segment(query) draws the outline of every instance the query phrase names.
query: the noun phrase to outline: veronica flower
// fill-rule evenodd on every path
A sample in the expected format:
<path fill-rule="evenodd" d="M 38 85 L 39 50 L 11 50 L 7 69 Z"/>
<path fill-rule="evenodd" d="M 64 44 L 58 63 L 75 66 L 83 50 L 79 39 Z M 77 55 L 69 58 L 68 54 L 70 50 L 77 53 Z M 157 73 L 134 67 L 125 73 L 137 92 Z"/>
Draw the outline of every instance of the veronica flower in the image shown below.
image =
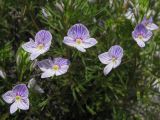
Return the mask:
<path fill-rule="evenodd" d="M 48 18 L 48 15 L 45 8 L 42 8 L 42 15 L 46 18 Z"/>
<path fill-rule="evenodd" d="M 90 38 L 89 32 L 87 28 L 82 24 L 76 24 L 74 25 L 69 29 L 66 37 L 65 36 L 63 42 L 68 45 L 76 48 L 80 51 L 82 52 L 86 52 L 86 50 L 84 49 L 89 48 L 95 45 L 96 43 L 97 45 L 97 43 L 96 39 L 92 38 Z"/>
<path fill-rule="evenodd" d="M 106 64 L 106 68 L 105 66 L 103 73 L 104 71 L 104 75 L 106 75 L 114 68 L 118 67 L 120 65 L 122 57 L 123 57 L 123 51 L 122 47 L 118 45 L 115 45 L 111 47 L 108 52 L 103 53 L 98 56 L 98 57 L 101 62 L 101 63 Z"/>
<path fill-rule="evenodd" d="M 157 89 L 160 93 L 160 80 L 158 79 L 154 81 L 152 85 L 153 85 L 153 88 Z"/>
<path fill-rule="evenodd" d="M 52 38 L 52 36 L 50 32 L 45 30 L 41 30 L 37 33 L 36 33 L 35 37 L 35 41 L 34 42 L 31 38 L 30 41 L 22 45 L 22 48 L 26 51 L 32 54 L 30 56 L 31 60 L 33 60 L 39 56 L 39 55 L 44 53 L 48 51 L 50 47 Z"/>
<path fill-rule="evenodd" d="M 6 103 L 12 104 L 10 107 L 10 113 L 12 114 L 18 110 L 16 109 L 27 110 L 29 109 L 29 104 L 28 93 L 29 95 L 28 90 L 25 84 L 18 84 L 20 85 L 16 85 L 12 90 L 10 90 L 4 94 L 3 93 L 2 97 Z"/>
<path fill-rule="evenodd" d="M 126 13 L 125 14 L 126 19 L 133 21 L 131 22 L 134 23 L 136 19 L 135 20 L 135 16 L 133 10 L 134 9 L 128 8 Z"/>
<path fill-rule="evenodd" d="M 152 32 L 151 31 L 146 29 L 146 27 L 142 24 L 138 24 L 135 28 L 133 32 L 132 31 L 132 36 L 137 43 L 140 47 L 145 47 L 145 42 L 147 42 L 151 37 L 152 36 Z"/>
<path fill-rule="evenodd" d="M 50 59 L 46 59 L 39 62 L 38 63 L 39 68 L 43 71 L 42 76 L 41 74 L 41 78 L 46 78 L 56 75 L 54 76 L 58 76 L 64 74 L 68 71 L 69 65 L 70 64 L 69 60 L 61 58 L 62 57 L 57 57 L 59 58 L 55 58 L 52 60 Z"/>
<path fill-rule="evenodd" d="M 33 78 L 29 80 L 28 84 L 28 88 L 32 89 L 39 93 L 44 93 L 44 90 L 38 85 L 36 80 Z"/>
<path fill-rule="evenodd" d="M 150 17 L 147 21 L 147 19 L 148 18 L 144 17 L 141 23 L 149 30 L 154 30 L 158 29 L 158 26 L 157 25 L 153 23 L 153 17 Z"/>
<path fill-rule="evenodd" d="M 4 70 L 0 67 L 0 78 L 1 76 L 4 80 L 6 78 L 6 74 Z"/>

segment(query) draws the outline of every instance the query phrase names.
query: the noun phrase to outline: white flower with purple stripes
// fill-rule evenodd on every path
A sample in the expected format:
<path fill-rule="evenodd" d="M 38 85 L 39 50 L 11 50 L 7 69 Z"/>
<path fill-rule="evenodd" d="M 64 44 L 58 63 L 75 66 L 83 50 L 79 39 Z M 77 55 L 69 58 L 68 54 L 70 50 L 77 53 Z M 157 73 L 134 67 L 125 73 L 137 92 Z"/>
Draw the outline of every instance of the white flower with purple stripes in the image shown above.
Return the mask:
<path fill-rule="evenodd" d="M 54 76 L 58 76 L 64 74 L 68 71 L 69 65 L 70 63 L 68 59 L 63 59 L 65 58 L 57 57 L 59 58 L 54 58 L 53 60 L 49 59 L 46 59 L 38 62 L 38 66 L 43 72 L 41 76 L 41 78 L 46 78 L 56 75 Z"/>
<path fill-rule="evenodd" d="M 50 32 L 46 30 L 41 30 L 37 33 L 36 33 L 35 37 L 35 41 L 34 42 L 31 38 L 30 41 L 22 45 L 22 48 L 26 51 L 30 53 L 31 53 L 30 58 L 32 60 L 36 59 L 38 56 L 48 51 L 50 47 L 52 38 L 52 36 Z"/>
<path fill-rule="evenodd" d="M 67 36 L 65 36 L 63 42 L 67 45 L 74 47 L 80 51 L 82 52 L 86 52 L 86 48 L 89 48 L 95 45 L 96 43 L 97 45 L 97 43 L 96 39 L 92 38 L 90 38 L 90 35 L 88 29 L 82 24 L 76 24 L 72 26 L 68 31 Z"/>
<path fill-rule="evenodd" d="M 108 52 L 103 53 L 98 56 L 98 57 L 101 62 L 101 63 L 106 64 L 106 66 L 103 71 L 104 72 L 104 76 L 105 75 L 109 74 L 112 69 L 118 67 L 120 65 L 122 57 L 123 57 L 123 48 L 122 47 L 118 45 L 115 45 L 111 47 Z"/>
<path fill-rule="evenodd" d="M 159 28 L 156 24 L 153 23 L 153 17 L 148 18 L 150 19 L 145 18 L 147 17 L 145 16 L 142 21 L 141 23 L 147 28 L 147 29 L 153 31 L 151 30 L 155 30 Z"/>
<path fill-rule="evenodd" d="M 138 24 L 135 28 L 133 32 L 132 31 L 132 36 L 133 38 L 137 43 L 140 47 L 145 47 L 145 42 L 147 42 L 152 36 L 152 32 L 151 31 L 146 29 L 146 27 L 142 24 Z"/>
<path fill-rule="evenodd" d="M 11 90 L 2 95 L 3 100 L 7 103 L 11 104 L 12 102 L 12 105 L 10 107 L 10 113 L 12 114 L 18 110 L 19 109 L 24 110 L 28 110 L 29 108 L 29 101 L 28 96 L 29 92 L 28 94 L 28 89 L 25 84 L 20 84 L 18 85 L 17 85 Z"/>

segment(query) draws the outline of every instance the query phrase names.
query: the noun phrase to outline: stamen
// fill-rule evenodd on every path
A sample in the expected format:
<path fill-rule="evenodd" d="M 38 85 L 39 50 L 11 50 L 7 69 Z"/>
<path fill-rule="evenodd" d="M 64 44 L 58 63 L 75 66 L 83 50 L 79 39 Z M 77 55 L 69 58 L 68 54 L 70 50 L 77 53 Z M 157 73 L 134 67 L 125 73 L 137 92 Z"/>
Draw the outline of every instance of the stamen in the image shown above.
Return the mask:
<path fill-rule="evenodd" d="M 82 40 L 80 39 L 76 39 L 76 42 L 79 46 L 82 42 Z"/>
<path fill-rule="evenodd" d="M 138 36 L 139 39 L 143 39 L 143 36 L 141 35 Z"/>
<path fill-rule="evenodd" d="M 116 58 L 114 56 L 112 59 L 112 62 L 115 62 L 116 60 Z"/>
<path fill-rule="evenodd" d="M 55 71 L 59 70 L 59 66 L 57 65 L 53 65 L 52 69 Z"/>
<path fill-rule="evenodd" d="M 37 47 L 37 49 L 41 50 L 42 48 L 43 50 L 44 46 L 43 44 L 39 44 Z"/>
<path fill-rule="evenodd" d="M 21 100 L 21 96 L 16 96 L 16 99 L 15 97 L 16 101 L 20 101 Z"/>

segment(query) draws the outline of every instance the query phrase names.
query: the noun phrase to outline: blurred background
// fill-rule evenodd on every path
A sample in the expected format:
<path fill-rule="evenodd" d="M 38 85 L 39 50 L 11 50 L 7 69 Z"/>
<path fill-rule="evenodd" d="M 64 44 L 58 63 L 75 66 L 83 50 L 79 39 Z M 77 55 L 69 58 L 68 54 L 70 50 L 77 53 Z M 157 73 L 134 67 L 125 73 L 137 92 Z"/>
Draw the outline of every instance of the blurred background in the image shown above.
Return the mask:
<path fill-rule="evenodd" d="M 1 95 L 17 84 L 22 83 L 28 84 L 33 77 L 42 90 L 29 89 L 30 109 L 27 111 L 18 111 L 14 114 L 10 116 L 9 109 L 9 105 L 4 102 L 2 98 L 0 98 L 0 120 L 160 120 L 160 56 L 160 31 L 159 29 L 153 32 L 154 34 L 151 39 L 144 48 L 140 48 L 133 39 L 131 34 L 137 24 L 140 23 L 144 16 L 149 17 L 153 15 L 154 23 L 160 26 L 160 1 L 156 0 L 22 0 L 0 0 L 0 93 Z M 51 47 L 49 51 L 37 58 L 40 60 L 51 57 L 63 57 L 67 58 L 71 61 L 71 65 L 67 74 L 61 76 L 45 79 L 41 79 L 40 76 L 41 71 L 37 68 L 36 63 L 37 60 L 31 62 L 28 58 L 28 54 L 21 47 L 22 43 L 29 41 L 29 38 L 34 38 L 34 36 L 40 29 L 45 29 L 51 32 L 53 37 Z M 92 48 L 88 49 L 86 53 L 82 53 L 73 48 L 69 47 L 62 43 L 63 39 L 66 35 L 69 28 L 76 23 L 82 23 L 89 29 L 91 36 L 97 39 L 98 44 Z M 113 70 L 108 76 L 103 76 L 103 71 L 104 65 L 101 64 L 97 56 L 101 53 L 106 52 L 111 46 L 116 44 L 121 45 L 124 50 L 124 56 L 121 64 L 118 68 Z"/>

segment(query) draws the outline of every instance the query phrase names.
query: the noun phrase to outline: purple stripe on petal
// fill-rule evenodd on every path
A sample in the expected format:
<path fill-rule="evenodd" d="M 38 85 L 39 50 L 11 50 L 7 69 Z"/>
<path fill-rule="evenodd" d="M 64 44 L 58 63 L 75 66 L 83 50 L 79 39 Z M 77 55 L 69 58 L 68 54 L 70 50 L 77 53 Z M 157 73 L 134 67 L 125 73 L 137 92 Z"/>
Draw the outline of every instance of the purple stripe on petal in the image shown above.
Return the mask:
<path fill-rule="evenodd" d="M 69 66 L 68 65 L 65 65 L 61 66 L 61 68 L 57 71 L 56 72 L 56 76 L 58 76 L 64 74 L 68 71 Z"/>
<path fill-rule="evenodd" d="M 149 23 L 146 27 L 147 29 L 153 31 L 151 30 L 155 30 L 159 28 L 156 24 L 152 23 Z"/>
<path fill-rule="evenodd" d="M 97 43 L 96 39 L 92 38 L 87 38 L 89 39 L 85 39 L 83 42 L 83 47 L 85 48 L 89 48 L 97 44 Z"/>
<path fill-rule="evenodd" d="M 157 25 L 153 23 L 153 17 L 150 17 L 148 20 L 145 16 L 141 23 L 149 30 L 154 30 L 158 29 L 158 26 Z"/>
<path fill-rule="evenodd" d="M 60 67 L 64 65 L 69 65 L 70 63 L 71 62 L 67 59 L 63 59 L 65 58 L 57 57 L 59 58 L 54 58 L 53 63 L 59 66 Z"/>
<path fill-rule="evenodd" d="M 48 59 L 44 59 L 46 60 L 39 61 L 37 64 L 39 68 L 46 69 L 52 68 L 53 64 L 52 60 Z"/>
<path fill-rule="evenodd" d="M 132 36 L 134 39 L 134 41 L 137 37 L 138 39 L 138 34 L 134 31 L 132 32 Z"/>
<path fill-rule="evenodd" d="M 123 56 L 123 48 L 122 47 L 118 45 L 115 45 L 111 47 L 108 52 L 109 55 L 117 59 L 120 58 L 124 57 Z"/>
<path fill-rule="evenodd" d="M 22 99 L 18 102 L 17 103 L 17 107 L 22 110 L 28 110 L 29 108 L 29 99 L 27 97 L 26 99 Z"/>
<path fill-rule="evenodd" d="M 107 53 L 109 52 L 105 52 L 105 53 L 100 54 L 98 57 L 101 62 L 101 63 L 105 64 L 109 64 L 112 60 L 112 57 Z"/>
<path fill-rule="evenodd" d="M 147 25 L 148 23 L 146 16 L 145 15 L 141 23 L 144 25 Z"/>
<path fill-rule="evenodd" d="M 52 36 L 50 32 L 46 30 L 40 30 L 40 31 L 36 33 L 35 38 L 35 42 L 38 44 L 44 44 L 44 45 L 52 40 Z"/>
<path fill-rule="evenodd" d="M 65 37 L 64 38 L 63 43 L 65 43 L 67 45 L 71 46 L 75 46 L 76 42 L 73 38 L 67 36 Z"/>
<path fill-rule="evenodd" d="M 10 113 L 12 114 L 16 112 L 18 108 L 17 105 L 17 103 L 15 101 L 10 107 Z"/>
<path fill-rule="evenodd" d="M 145 47 L 145 42 L 141 40 L 138 40 L 136 41 L 138 45 L 139 46 L 142 48 Z"/>
<path fill-rule="evenodd" d="M 28 97 L 28 89 L 25 84 L 18 84 L 20 85 L 16 85 L 12 90 L 17 96 L 26 97 Z"/>
<path fill-rule="evenodd" d="M 67 34 L 68 36 L 73 38 L 76 39 L 83 39 L 81 40 L 86 39 L 90 37 L 88 29 L 86 28 L 87 27 L 82 24 L 76 24 L 74 25 L 69 29 Z"/>
<path fill-rule="evenodd" d="M 153 35 L 152 31 L 148 31 L 145 35 L 143 41 L 145 41 L 145 42 L 149 40 L 152 36 Z"/>
<path fill-rule="evenodd" d="M 34 41 L 32 40 L 31 40 L 28 42 L 23 44 L 22 47 L 25 51 L 32 53 L 34 52 L 37 46 L 36 45 Z"/>
<path fill-rule="evenodd" d="M 142 24 L 138 24 L 134 30 L 134 36 L 135 34 L 138 38 L 139 35 L 145 36 L 145 35 L 148 31 L 144 25 Z"/>
<path fill-rule="evenodd" d="M 13 93 L 13 91 L 10 91 L 6 92 L 6 93 L 2 95 L 3 100 L 7 103 L 13 103 L 14 100 L 16 95 L 17 94 Z"/>

